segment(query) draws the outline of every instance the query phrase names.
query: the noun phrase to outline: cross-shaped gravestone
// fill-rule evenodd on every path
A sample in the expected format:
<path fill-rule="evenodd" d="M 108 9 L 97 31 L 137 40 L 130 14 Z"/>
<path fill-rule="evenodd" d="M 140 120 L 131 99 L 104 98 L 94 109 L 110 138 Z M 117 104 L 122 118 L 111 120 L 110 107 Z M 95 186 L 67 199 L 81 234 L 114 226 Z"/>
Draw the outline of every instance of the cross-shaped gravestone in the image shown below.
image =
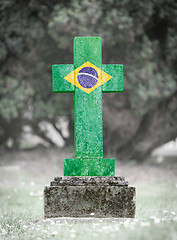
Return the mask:
<path fill-rule="evenodd" d="M 111 92 L 123 92 L 123 65 L 117 64 L 102 64 L 101 42 L 101 38 L 97 37 L 76 37 L 74 40 L 74 64 L 68 64 L 52 65 L 53 84 L 53 92 L 68 93 L 74 93 L 74 109 L 75 153 L 75 159 L 64 159 L 64 176 L 114 176 L 115 166 L 115 159 L 103 159 L 103 136 L 102 113 L 102 93 Z"/>

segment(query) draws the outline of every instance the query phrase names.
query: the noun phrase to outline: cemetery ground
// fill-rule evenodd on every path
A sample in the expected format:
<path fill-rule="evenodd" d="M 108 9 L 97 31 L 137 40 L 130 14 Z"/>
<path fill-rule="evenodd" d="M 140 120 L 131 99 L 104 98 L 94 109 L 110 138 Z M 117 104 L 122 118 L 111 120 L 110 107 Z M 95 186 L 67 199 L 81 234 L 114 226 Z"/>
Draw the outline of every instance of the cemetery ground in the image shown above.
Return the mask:
<path fill-rule="evenodd" d="M 0 156 L 0 239 L 58 239 L 62 240 L 75 239 L 79 240 L 96 239 L 153 239 L 159 240 L 168 239 L 177 239 L 177 161 L 167 161 L 154 165 L 154 161 L 142 163 L 138 165 L 134 160 L 126 163 L 116 163 L 116 175 L 123 175 L 130 185 L 136 187 L 136 215 L 135 219 L 93 219 L 94 213 L 91 214 L 91 218 L 81 219 L 71 219 L 67 218 L 55 219 L 43 219 L 43 192 L 44 186 L 49 184 L 53 177 L 63 175 L 63 159 L 72 157 L 71 150 L 62 150 L 54 148 L 49 149 L 43 148 L 36 148 L 38 149 L 18 152 L 1 152 Z"/>

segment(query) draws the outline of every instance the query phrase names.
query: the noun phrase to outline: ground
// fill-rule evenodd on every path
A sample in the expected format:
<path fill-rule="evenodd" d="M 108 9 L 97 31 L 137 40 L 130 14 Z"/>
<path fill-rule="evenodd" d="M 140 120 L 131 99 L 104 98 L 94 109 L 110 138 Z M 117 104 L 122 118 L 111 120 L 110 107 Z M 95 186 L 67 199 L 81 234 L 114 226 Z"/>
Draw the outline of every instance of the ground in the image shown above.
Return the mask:
<path fill-rule="evenodd" d="M 17 152 L 0 152 L 0 159 L 0 239 L 60 239 L 64 240 L 75 239 L 79 240 L 98 239 L 152 239 L 160 240 L 167 239 L 177 239 L 177 206 L 176 202 L 177 196 L 177 163 L 173 161 L 173 165 L 171 162 L 154 164 L 153 160 L 139 165 L 134 161 L 127 163 L 116 162 L 116 175 L 120 175 L 124 176 L 131 186 L 135 186 L 137 191 L 136 208 L 136 219 L 96 219 L 92 218 L 82 219 L 43 219 L 43 188 L 56 176 L 61 176 L 63 173 L 63 159 L 73 157 L 72 150 L 61 150 L 57 148 L 52 148 L 48 149 L 43 147 L 32 150 Z"/>

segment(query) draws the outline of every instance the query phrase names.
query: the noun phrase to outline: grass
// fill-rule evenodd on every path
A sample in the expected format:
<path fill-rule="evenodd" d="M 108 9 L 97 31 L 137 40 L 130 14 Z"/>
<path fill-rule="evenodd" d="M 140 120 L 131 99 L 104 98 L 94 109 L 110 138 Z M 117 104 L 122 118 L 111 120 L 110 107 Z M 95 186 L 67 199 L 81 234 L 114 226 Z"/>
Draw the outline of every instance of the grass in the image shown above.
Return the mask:
<path fill-rule="evenodd" d="M 32 182 L 26 182 L 25 187 L 23 181 L 22 184 L 19 188 L 9 187 L 0 187 L 0 239 L 60 239 L 64 240 L 72 239 L 83 240 L 92 239 L 152 239 L 162 240 L 164 239 L 177 240 L 177 192 L 176 183 L 166 182 L 157 182 L 153 184 L 140 184 L 136 186 L 137 190 L 137 202 L 136 219 L 130 219 L 120 220 L 114 219 L 55 219 L 43 220 L 43 185 Z"/>
<path fill-rule="evenodd" d="M 177 240 L 177 174 L 166 166 L 162 168 L 145 165 L 124 165 L 118 164 L 117 174 L 125 176 L 126 180 L 130 181 L 131 185 L 136 187 L 136 219 L 84 219 L 43 219 L 43 190 L 45 185 L 55 176 L 62 174 L 63 159 L 71 156 L 54 149 L 42 149 L 41 151 L 37 150 L 28 152 L 10 153 L 4 154 L 1 158 L 0 166 L 19 166 L 19 169 L 15 168 L 14 172 L 8 169 L 2 171 L 3 167 L 1 167 L 0 174 L 0 240 L 6 239 L 25 240 L 55 239 L 60 240 L 80 239 L 89 240 L 111 240 L 115 239 L 128 240 L 134 239 L 135 240 Z M 3 184 L 2 183 L 4 179 L 10 181 Z"/>

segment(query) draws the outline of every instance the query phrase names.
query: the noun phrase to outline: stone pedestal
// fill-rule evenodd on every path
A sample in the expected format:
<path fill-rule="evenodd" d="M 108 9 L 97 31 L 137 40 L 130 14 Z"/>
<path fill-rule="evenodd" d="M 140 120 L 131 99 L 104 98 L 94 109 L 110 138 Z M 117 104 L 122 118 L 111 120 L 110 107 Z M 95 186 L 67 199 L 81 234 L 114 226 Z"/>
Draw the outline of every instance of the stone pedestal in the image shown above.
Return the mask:
<path fill-rule="evenodd" d="M 122 177 L 70 177 L 63 176 L 65 177 L 55 177 L 50 186 L 46 186 L 44 190 L 44 213 L 45 217 L 49 218 L 58 217 L 79 217 L 118 218 L 133 218 L 135 215 L 135 187 L 128 187 L 128 182 Z"/>

